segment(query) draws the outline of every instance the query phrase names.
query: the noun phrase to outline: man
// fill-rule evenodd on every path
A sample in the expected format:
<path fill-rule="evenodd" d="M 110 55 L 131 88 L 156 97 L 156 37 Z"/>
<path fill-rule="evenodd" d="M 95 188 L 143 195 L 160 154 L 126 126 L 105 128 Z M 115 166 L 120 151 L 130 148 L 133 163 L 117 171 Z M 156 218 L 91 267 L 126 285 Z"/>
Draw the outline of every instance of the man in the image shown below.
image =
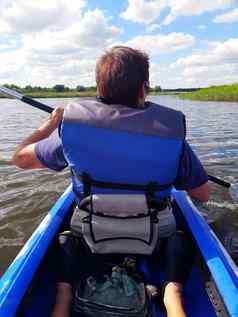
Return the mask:
<path fill-rule="evenodd" d="M 207 175 L 200 162 L 185 140 L 185 130 L 184 117 L 182 113 L 157 105 L 145 102 L 149 79 L 149 60 L 147 55 L 139 51 L 126 47 L 115 47 L 102 56 L 97 63 L 96 72 L 97 92 L 98 96 L 97 100 L 80 102 L 69 106 L 65 111 L 60 108 L 55 109 L 48 120 L 29 137 L 18 146 L 12 160 L 20 168 L 49 168 L 53 170 L 60 171 L 69 164 L 73 172 L 73 182 L 76 199 L 80 199 L 82 193 L 81 186 L 77 187 L 78 176 L 83 176 L 85 172 L 90 172 L 90 181 L 89 188 L 96 187 L 94 180 L 107 183 L 136 184 L 144 184 L 152 181 L 163 185 L 158 194 L 158 198 L 163 198 L 169 196 L 172 184 L 179 190 L 186 190 L 190 196 L 204 202 L 208 200 L 208 180 Z M 164 302 L 168 315 L 181 317 L 185 315 L 182 303 L 182 281 L 168 278 L 164 291 Z M 59 283 L 57 301 L 53 316 L 68 316 L 71 299 L 71 287 L 69 283 Z M 64 118 L 61 128 L 60 138 L 57 129 Z M 84 195 L 87 190 L 88 184 L 84 181 Z"/>

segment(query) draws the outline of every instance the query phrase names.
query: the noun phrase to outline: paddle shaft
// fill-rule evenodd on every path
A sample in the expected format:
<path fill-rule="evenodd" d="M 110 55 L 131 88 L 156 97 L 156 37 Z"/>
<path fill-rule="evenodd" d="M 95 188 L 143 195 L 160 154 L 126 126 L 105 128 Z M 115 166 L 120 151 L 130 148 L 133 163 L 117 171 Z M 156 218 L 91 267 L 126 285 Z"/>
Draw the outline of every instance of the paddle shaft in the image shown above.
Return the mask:
<path fill-rule="evenodd" d="M 0 92 L 1 92 L 7 95 L 15 98 L 20 100 L 25 103 L 26 103 L 34 107 L 44 111 L 50 113 L 55 109 L 44 104 L 26 96 L 22 95 L 19 93 L 14 91 L 14 90 L 4 87 L 0 86 Z M 214 176 L 210 175 L 208 175 L 208 177 L 209 181 L 213 182 L 226 188 L 230 188 L 231 186 L 231 184 Z"/>
<path fill-rule="evenodd" d="M 51 112 L 55 109 L 53 108 L 48 106 L 42 103 L 28 97 L 24 96 L 22 96 L 24 97 L 20 100 L 34 107 L 49 113 L 53 113 Z"/>
<path fill-rule="evenodd" d="M 224 187 L 229 189 L 231 186 L 231 184 L 223 180 L 208 174 L 208 177 L 209 181 L 213 182 Z"/>
<path fill-rule="evenodd" d="M 34 107 L 44 111 L 50 113 L 54 110 L 53 108 L 46 105 L 33 99 L 23 95 L 11 89 L 1 86 L 0 87 L 0 92 L 16 99 L 21 100 L 21 101 L 30 105 Z"/>

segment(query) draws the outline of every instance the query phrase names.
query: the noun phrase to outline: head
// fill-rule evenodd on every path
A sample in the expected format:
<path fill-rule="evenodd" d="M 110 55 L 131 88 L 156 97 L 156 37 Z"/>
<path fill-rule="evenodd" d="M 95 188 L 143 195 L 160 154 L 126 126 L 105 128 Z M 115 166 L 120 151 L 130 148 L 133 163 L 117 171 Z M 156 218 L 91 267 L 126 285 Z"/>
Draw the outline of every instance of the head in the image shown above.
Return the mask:
<path fill-rule="evenodd" d="M 131 106 L 141 106 L 144 102 L 146 91 L 148 87 L 149 77 L 149 59 L 148 55 L 138 50 L 122 46 L 116 46 L 102 56 L 98 61 L 96 67 L 96 74 L 97 92 L 99 96 L 105 99 L 108 103 L 115 104 L 121 104 Z"/>

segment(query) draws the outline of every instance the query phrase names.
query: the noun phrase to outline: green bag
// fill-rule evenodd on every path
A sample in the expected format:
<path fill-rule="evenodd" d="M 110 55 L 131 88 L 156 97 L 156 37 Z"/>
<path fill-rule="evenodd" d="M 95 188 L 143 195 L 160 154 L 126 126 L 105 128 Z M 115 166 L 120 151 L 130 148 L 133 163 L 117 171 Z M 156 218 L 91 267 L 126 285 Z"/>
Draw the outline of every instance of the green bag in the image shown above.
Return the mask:
<path fill-rule="evenodd" d="M 93 274 L 80 281 L 75 293 L 74 306 L 74 314 L 86 317 L 127 317 L 147 317 L 151 316 L 149 301 L 149 297 L 147 293 L 146 288 L 141 276 L 136 272 L 135 265 L 136 262 L 134 258 L 127 257 L 122 265 L 118 265 L 113 267 L 110 274 L 103 275 Z"/>

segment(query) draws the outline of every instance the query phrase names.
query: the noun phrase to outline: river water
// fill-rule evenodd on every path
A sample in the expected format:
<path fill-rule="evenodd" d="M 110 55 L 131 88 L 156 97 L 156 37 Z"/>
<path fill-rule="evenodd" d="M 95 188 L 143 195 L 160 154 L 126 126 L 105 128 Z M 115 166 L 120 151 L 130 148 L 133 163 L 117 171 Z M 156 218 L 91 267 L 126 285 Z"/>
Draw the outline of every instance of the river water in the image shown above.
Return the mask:
<path fill-rule="evenodd" d="M 31 133 L 47 118 L 47 114 L 31 107 L 19 101 L 8 99 L 0 99 L 0 275 L 4 271 L 28 238 L 69 183 L 69 174 L 68 170 L 58 173 L 47 170 L 20 170 L 11 164 L 11 156 L 17 144 Z M 152 96 L 150 100 L 182 111 L 186 114 L 187 124 L 187 138 L 209 173 L 233 183 L 238 183 L 238 103 L 185 101 L 174 97 L 166 96 Z M 214 185 L 208 205 L 208 217 L 222 241 L 235 260 L 238 261 L 238 204 L 232 201 L 228 191 L 219 186 Z M 54 106 L 67 104 L 70 99 L 45 99 L 41 102 Z"/>

